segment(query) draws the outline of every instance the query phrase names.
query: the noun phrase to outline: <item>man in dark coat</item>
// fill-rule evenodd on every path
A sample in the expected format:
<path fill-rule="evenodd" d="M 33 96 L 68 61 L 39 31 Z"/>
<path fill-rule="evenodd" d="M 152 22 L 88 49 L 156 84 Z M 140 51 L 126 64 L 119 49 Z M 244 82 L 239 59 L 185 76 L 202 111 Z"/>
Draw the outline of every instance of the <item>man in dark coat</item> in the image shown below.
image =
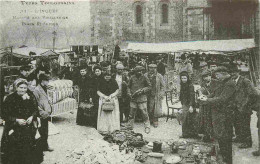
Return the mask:
<path fill-rule="evenodd" d="M 164 76 L 166 72 L 165 68 L 166 68 L 165 64 L 163 63 L 161 58 L 160 56 L 157 60 L 157 72 L 161 74 L 163 76 Z"/>
<path fill-rule="evenodd" d="M 217 89 L 205 99 L 201 99 L 202 103 L 211 106 L 212 116 L 212 120 L 214 135 L 215 139 L 217 139 L 222 157 L 223 157 L 223 161 L 227 163 L 228 164 L 232 164 L 232 123 L 233 103 L 233 99 L 235 91 L 235 83 L 227 72 L 228 72 L 227 68 L 222 66 L 217 68 L 214 72 L 216 76 L 216 77 L 220 82 L 220 83 Z"/>
<path fill-rule="evenodd" d="M 258 150 L 252 152 L 252 155 L 256 156 L 260 156 L 260 100 L 259 102 L 260 98 L 260 90 L 257 90 L 257 94 L 258 93 L 256 98 L 256 102 L 254 102 L 254 104 L 252 106 L 252 110 L 256 111 L 257 112 L 258 122 L 257 120 L 258 135 Z"/>
<path fill-rule="evenodd" d="M 28 65 L 24 65 L 20 67 L 20 74 L 18 78 L 27 79 L 25 80 L 30 81 L 31 67 Z"/>
<path fill-rule="evenodd" d="M 114 55 L 114 59 L 117 60 L 119 59 L 119 55 L 121 50 L 120 49 L 119 45 L 118 44 L 115 46 Z"/>
<path fill-rule="evenodd" d="M 237 65 L 234 64 L 230 65 L 230 70 L 232 78 L 235 82 L 236 84 L 236 91 L 234 97 L 235 101 L 234 102 L 234 106 L 236 107 L 234 111 L 234 123 L 235 131 L 237 136 L 235 140 L 237 142 L 241 142 L 242 144 L 238 147 L 241 148 L 248 148 L 252 147 L 252 140 L 250 126 L 252 111 L 251 107 L 252 103 L 250 102 L 255 102 L 254 98 L 255 99 L 257 95 L 257 92 L 250 80 L 246 78 L 239 75 L 239 71 Z"/>

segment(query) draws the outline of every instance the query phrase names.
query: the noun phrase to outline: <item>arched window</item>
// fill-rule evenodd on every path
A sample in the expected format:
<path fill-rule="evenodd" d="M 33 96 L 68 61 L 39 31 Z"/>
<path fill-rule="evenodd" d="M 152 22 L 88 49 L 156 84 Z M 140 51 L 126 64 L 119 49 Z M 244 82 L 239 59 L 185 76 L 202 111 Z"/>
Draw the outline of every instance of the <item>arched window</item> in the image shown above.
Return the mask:
<path fill-rule="evenodd" d="M 143 22 L 142 23 L 143 19 L 142 18 L 143 14 L 143 10 L 141 5 L 136 5 L 136 12 L 135 10 L 136 18 L 136 24 L 142 24 Z"/>
<path fill-rule="evenodd" d="M 168 22 L 168 4 L 162 4 L 161 9 L 162 15 L 162 19 L 161 23 L 163 24 L 167 24 Z"/>

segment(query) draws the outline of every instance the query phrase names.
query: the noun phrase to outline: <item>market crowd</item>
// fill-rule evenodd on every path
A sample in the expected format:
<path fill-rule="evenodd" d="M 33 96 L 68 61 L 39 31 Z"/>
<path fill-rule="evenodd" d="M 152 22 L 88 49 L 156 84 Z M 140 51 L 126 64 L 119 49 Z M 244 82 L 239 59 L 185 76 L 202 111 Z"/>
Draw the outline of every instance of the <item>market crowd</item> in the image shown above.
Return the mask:
<path fill-rule="evenodd" d="M 126 63 L 120 60 L 102 62 L 89 65 L 84 63 L 79 66 L 69 64 L 56 75 L 51 72 L 56 68 L 50 68 L 43 64 L 32 70 L 30 66 L 25 65 L 20 68 L 20 74 L 14 84 L 15 91 L 6 97 L 4 101 L 4 107 L 2 113 L 2 118 L 5 122 L 4 132 L 2 137 L 1 148 L 1 154 L 3 162 L 10 164 L 23 162 L 24 163 L 41 163 L 43 159 L 42 151 L 54 151 L 48 144 L 48 123 L 52 106 L 47 96 L 48 85 L 51 79 L 71 79 L 79 92 L 78 109 L 77 113 L 76 124 L 92 126 L 98 130 L 100 134 L 108 134 L 120 129 L 123 126 L 129 129 L 133 129 L 136 118 L 143 120 L 145 133 L 150 133 L 152 124 L 155 128 L 160 128 L 159 119 L 162 115 L 162 101 L 165 95 L 166 87 L 166 65 L 161 57 L 153 61 L 141 60 L 134 59 Z M 250 125 L 252 110 L 259 110 L 257 99 L 259 95 L 250 80 L 240 75 L 237 65 L 234 62 L 227 65 L 218 64 L 216 68 L 212 69 L 206 64 L 195 58 L 191 63 L 187 54 L 182 54 L 180 63 L 176 67 L 176 71 L 180 82 L 179 99 L 182 105 L 180 110 L 173 110 L 177 117 L 180 117 L 182 129 L 182 134 L 181 138 L 197 138 L 202 137 L 203 141 L 208 142 L 217 141 L 224 161 L 229 164 L 232 164 L 232 142 L 237 142 L 241 143 L 240 148 L 247 148 L 252 147 L 252 141 Z M 194 83 L 201 85 L 200 90 L 195 90 Z M 260 149 L 252 154 L 260 156 Z M 39 132 L 40 138 L 36 138 Z"/>

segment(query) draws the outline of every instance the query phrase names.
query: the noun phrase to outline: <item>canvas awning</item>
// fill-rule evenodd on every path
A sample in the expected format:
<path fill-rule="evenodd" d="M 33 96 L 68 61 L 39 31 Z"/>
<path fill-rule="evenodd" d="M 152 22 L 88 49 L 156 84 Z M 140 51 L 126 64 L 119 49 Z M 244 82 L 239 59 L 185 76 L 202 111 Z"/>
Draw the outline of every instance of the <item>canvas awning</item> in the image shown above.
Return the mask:
<path fill-rule="evenodd" d="M 28 57 L 26 58 L 30 57 L 29 54 L 31 53 L 35 54 L 31 56 L 46 56 L 57 55 L 57 53 L 56 53 L 51 50 L 42 48 L 30 47 L 23 47 L 21 48 L 17 48 L 13 49 L 13 55 L 17 57 Z"/>
<path fill-rule="evenodd" d="M 143 53 L 170 53 L 175 52 L 194 51 L 198 51 L 207 52 L 211 51 L 222 52 L 233 52 L 253 48 L 255 47 L 255 44 L 254 39 L 235 39 L 233 40 L 219 40 L 199 41 L 180 42 L 168 43 L 129 43 L 127 49 L 128 52 Z"/>

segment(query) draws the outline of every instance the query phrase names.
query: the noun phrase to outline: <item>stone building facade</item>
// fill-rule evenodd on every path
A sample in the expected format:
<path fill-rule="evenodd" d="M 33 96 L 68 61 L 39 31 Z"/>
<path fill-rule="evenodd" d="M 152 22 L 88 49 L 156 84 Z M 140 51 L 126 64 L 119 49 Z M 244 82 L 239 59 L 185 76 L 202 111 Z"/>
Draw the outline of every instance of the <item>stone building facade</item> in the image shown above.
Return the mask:
<path fill-rule="evenodd" d="M 248 38 L 253 37 L 254 29 L 254 14 L 245 12 L 240 7 L 234 9 L 239 10 L 237 13 L 231 10 L 232 14 L 228 13 L 229 10 L 222 10 L 227 16 L 217 12 L 224 7 L 222 5 L 229 7 L 235 6 L 231 2 L 236 0 L 222 0 L 217 2 L 224 2 L 224 4 L 214 3 L 218 0 L 94 0 L 90 2 L 91 24 L 91 39 L 92 43 L 102 45 L 107 44 L 109 45 L 128 41 L 143 42 L 171 42 L 195 40 L 227 39 Z M 242 18 L 244 19 L 237 19 L 236 15 Z M 239 20 L 232 22 L 235 19 Z M 226 17 L 230 19 L 225 19 Z"/>

